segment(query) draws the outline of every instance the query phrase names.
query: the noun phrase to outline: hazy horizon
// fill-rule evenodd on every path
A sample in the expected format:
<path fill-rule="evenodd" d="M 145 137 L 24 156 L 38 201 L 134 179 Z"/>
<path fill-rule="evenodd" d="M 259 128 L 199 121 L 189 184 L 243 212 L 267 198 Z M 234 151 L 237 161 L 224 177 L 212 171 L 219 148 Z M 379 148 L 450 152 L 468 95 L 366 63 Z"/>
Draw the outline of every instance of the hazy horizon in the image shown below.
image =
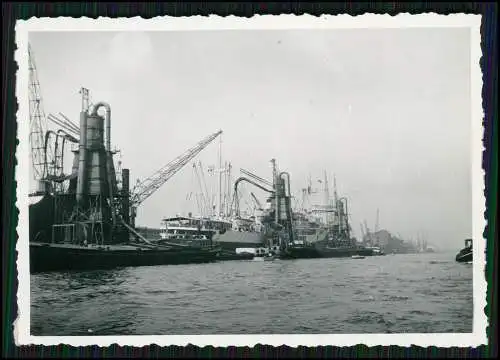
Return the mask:
<path fill-rule="evenodd" d="M 444 248 L 461 248 L 464 239 L 472 236 L 471 165 L 470 30 L 466 28 L 410 28 L 398 29 L 174 31 L 168 32 L 32 32 L 28 38 L 34 52 L 46 114 L 62 112 L 77 123 L 81 106 L 80 87 L 89 88 L 93 102 L 107 101 L 112 107 L 112 144 L 120 149 L 123 166 L 130 169 L 132 186 L 137 178 L 142 180 L 210 134 L 222 129 L 223 159 L 232 163 L 234 179 L 242 167 L 264 177 L 271 178 L 271 159 L 276 157 L 279 168 L 291 174 L 291 184 L 297 198 L 310 179 L 317 188 L 326 170 L 331 185 L 335 174 L 339 194 L 348 197 L 353 231 L 358 238 L 361 224 L 365 219 L 373 230 L 377 208 L 380 212 L 380 227 L 406 239 L 425 233 L 428 243 Z M 196 204 L 186 200 L 188 193 L 199 191 L 190 163 L 139 207 L 136 225 L 158 227 L 162 217 L 196 210 Z M 218 139 L 195 158 L 206 167 L 217 162 Z M 252 191 L 263 201 L 265 194 L 246 185 L 247 192 Z"/>

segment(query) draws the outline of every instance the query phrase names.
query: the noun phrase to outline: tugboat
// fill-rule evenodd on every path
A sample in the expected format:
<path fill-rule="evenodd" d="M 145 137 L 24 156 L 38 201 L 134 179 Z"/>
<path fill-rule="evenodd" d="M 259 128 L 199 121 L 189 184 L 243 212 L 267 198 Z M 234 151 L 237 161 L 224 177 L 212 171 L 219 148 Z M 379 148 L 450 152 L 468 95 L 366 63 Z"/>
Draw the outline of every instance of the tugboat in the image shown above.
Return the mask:
<path fill-rule="evenodd" d="M 456 256 L 455 260 L 458 262 L 472 262 L 473 258 L 472 251 L 472 239 L 466 239 L 465 242 L 465 247 L 459 251 L 459 252 Z"/>

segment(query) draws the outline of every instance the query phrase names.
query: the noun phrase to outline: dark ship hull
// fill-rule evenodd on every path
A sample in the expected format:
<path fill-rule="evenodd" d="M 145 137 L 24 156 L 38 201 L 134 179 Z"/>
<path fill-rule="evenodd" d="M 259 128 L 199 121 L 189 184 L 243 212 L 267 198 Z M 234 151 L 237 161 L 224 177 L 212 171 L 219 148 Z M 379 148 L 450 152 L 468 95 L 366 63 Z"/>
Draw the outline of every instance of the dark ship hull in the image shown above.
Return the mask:
<path fill-rule="evenodd" d="M 317 250 L 314 246 L 304 246 L 300 247 L 289 247 L 282 251 L 279 255 L 279 259 L 306 259 L 317 258 L 321 257 Z"/>
<path fill-rule="evenodd" d="M 455 259 L 458 262 L 472 262 L 473 260 L 473 254 L 472 249 L 473 245 L 472 243 L 472 239 L 466 239 L 465 242 L 465 247 L 460 250 Z"/>
<path fill-rule="evenodd" d="M 65 244 L 30 243 L 30 272 L 35 273 L 53 271 L 87 270 L 110 269 L 119 267 L 138 266 L 170 265 L 179 264 L 204 263 L 216 261 L 220 250 L 219 248 L 202 249 L 196 248 L 156 248 L 127 245 L 114 245 L 98 247 L 87 247 Z"/>
<path fill-rule="evenodd" d="M 458 262 L 471 262 L 473 261 L 472 248 L 464 248 L 457 254 L 455 260 Z"/>
<path fill-rule="evenodd" d="M 371 249 L 354 247 L 339 247 L 333 248 L 325 246 L 320 243 L 307 245 L 294 247 L 294 246 L 287 247 L 280 255 L 280 258 L 285 259 L 314 258 L 339 258 L 356 256 L 373 256 L 375 252 Z"/>
<path fill-rule="evenodd" d="M 55 210 L 54 199 L 53 195 L 44 194 L 39 201 L 29 205 L 29 238 L 30 242 L 35 241 L 50 241 L 51 235 L 51 228 L 52 228 Z"/>

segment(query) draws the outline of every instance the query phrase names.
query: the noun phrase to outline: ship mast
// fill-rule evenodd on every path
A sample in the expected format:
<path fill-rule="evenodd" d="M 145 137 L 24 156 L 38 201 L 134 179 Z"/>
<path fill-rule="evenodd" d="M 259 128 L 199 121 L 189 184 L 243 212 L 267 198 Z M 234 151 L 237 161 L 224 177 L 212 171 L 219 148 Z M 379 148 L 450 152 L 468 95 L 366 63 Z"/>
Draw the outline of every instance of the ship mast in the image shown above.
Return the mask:
<path fill-rule="evenodd" d="M 324 217 L 325 225 L 328 224 L 330 218 L 329 214 L 330 206 L 330 200 L 328 182 L 327 173 L 328 172 L 324 171 L 324 202 L 325 210 Z"/>
<path fill-rule="evenodd" d="M 218 174 L 219 172 L 219 176 L 218 183 L 219 181 L 218 194 L 218 208 L 217 213 L 218 211 L 218 217 L 220 218 L 222 214 L 221 215 L 222 205 L 222 138 L 220 138 L 219 145 L 219 169 Z"/>
<path fill-rule="evenodd" d="M 333 179 L 334 191 L 334 210 L 335 210 L 334 214 L 335 220 L 335 224 L 338 224 L 340 231 L 340 228 L 342 224 L 341 220 L 342 220 L 340 211 L 338 195 L 337 190 L 336 180 L 336 176 L 334 175 Z"/>

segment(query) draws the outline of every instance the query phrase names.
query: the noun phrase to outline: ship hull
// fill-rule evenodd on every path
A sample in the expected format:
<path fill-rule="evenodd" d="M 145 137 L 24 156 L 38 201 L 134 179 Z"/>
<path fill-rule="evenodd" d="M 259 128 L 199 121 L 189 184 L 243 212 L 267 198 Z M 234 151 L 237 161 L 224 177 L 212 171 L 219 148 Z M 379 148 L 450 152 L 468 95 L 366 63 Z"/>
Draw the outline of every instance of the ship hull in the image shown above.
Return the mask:
<path fill-rule="evenodd" d="M 218 234 L 214 236 L 213 241 L 217 243 L 224 250 L 230 251 L 234 252 L 237 248 L 252 247 L 258 247 L 264 245 L 265 238 L 263 233 L 255 232 L 249 232 L 241 231 L 229 230 L 222 234 Z"/>
<path fill-rule="evenodd" d="M 54 197 L 48 194 L 43 196 L 36 202 L 29 205 L 29 237 L 30 241 L 50 241 L 51 235 L 51 230 L 53 223 L 55 207 L 54 202 Z"/>
<path fill-rule="evenodd" d="M 292 248 L 287 248 L 284 252 L 280 253 L 279 258 L 282 259 L 307 259 L 320 258 L 321 256 L 318 252 L 316 248 L 312 247 L 299 247 L 295 248 L 291 247 Z"/>
<path fill-rule="evenodd" d="M 370 256 L 374 255 L 373 250 L 369 249 L 344 248 L 333 248 L 329 249 L 325 248 L 318 251 L 321 257 L 326 258 L 339 258 L 343 257 L 362 256 Z"/>
<path fill-rule="evenodd" d="M 473 260 L 472 249 L 468 250 L 469 249 L 465 250 L 465 249 L 461 251 L 460 252 L 460 253 L 456 255 L 456 256 L 455 260 L 458 262 L 472 262 Z"/>
<path fill-rule="evenodd" d="M 72 245 L 60 244 L 30 243 L 30 273 L 36 273 L 54 271 L 87 270 L 110 269 L 119 267 L 138 266 L 170 265 L 179 264 L 204 263 L 216 261 L 219 253 L 219 249 L 172 248 L 156 249 L 122 245 L 124 246 L 115 245 L 100 247 L 85 247 Z"/>

